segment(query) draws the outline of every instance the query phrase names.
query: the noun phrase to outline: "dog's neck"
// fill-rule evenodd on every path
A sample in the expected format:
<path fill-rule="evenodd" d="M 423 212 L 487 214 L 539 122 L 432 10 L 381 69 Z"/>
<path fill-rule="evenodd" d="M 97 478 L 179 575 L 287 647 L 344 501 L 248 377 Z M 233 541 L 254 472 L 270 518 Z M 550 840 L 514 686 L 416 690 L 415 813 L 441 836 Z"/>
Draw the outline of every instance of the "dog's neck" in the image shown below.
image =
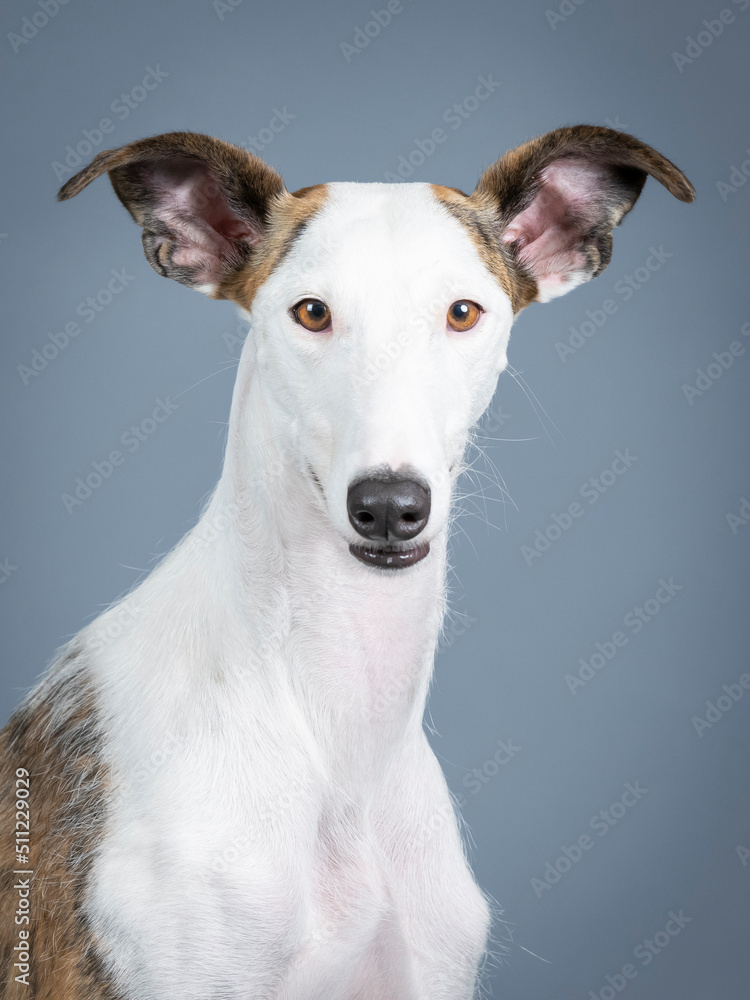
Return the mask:
<path fill-rule="evenodd" d="M 281 426 L 256 379 L 235 390 L 224 470 L 213 499 L 193 533 L 196 539 L 209 538 L 199 558 L 214 567 L 215 582 L 226 600 L 232 600 L 248 634 L 248 668 L 266 675 L 265 682 L 293 692 L 321 744 L 346 761 L 368 762 L 371 773 L 387 765 L 388 751 L 420 728 L 444 606 L 446 546 L 445 533 L 434 539 L 430 553 L 421 563 L 403 570 L 381 570 L 360 564 L 326 517 L 319 486 L 308 470 L 299 467 L 288 426 Z"/>

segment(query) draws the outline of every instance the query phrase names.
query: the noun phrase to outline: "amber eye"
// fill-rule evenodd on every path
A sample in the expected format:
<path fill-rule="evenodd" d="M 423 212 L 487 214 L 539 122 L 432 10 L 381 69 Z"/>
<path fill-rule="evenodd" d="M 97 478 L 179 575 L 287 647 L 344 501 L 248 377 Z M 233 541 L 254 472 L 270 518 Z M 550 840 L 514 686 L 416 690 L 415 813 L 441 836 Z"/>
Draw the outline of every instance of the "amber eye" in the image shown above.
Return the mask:
<path fill-rule="evenodd" d="M 327 305 L 322 300 L 311 298 L 301 300 L 293 309 L 292 313 L 296 321 L 306 329 L 312 332 L 321 332 L 327 329 L 331 323 L 331 314 Z"/>
<path fill-rule="evenodd" d="M 466 331 L 472 328 L 477 322 L 483 311 L 480 305 L 468 300 L 458 300 L 449 307 L 447 314 L 447 320 L 449 325 L 453 330 L 460 331 Z"/>

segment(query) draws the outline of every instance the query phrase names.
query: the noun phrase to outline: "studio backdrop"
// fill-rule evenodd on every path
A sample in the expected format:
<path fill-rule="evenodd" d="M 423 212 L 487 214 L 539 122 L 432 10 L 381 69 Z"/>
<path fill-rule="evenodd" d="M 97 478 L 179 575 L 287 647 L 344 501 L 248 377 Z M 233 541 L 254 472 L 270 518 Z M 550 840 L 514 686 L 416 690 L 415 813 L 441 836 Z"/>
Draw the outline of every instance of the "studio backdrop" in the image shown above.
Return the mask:
<path fill-rule="evenodd" d="M 227 302 L 216 303 L 155 275 L 143 257 L 138 230 L 103 182 L 70 204 L 55 203 L 56 189 L 98 152 L 151 134 L 182 129 L 208 133 L 252 150 L 281 173 L 290 190 L 323 181 L 436 182 L 471 192 L 482 170 L 510 147 L 563 124 L 593 123 L 627 131 L 660 150 L 686 172 L 698 191 L 694 205 L 680 204 L 652 180 L 614 238 L 613 260 L 602 276 L 558 301 L 529 307 L 514 326 L 507 369 L 476 433 L 451 541 L 450 603 L 425 724 L 461 810 L 472 869 L 499 912 L 485 979 L 488 995 L 510 1000 L 746 1000 L 750 975 L 750 757 L 748 376 L 750 372 L 747 229 L 750 218 L 750 117 L 748 111 L 750 0 L 663 2 L 600 0 L 376 0 L 326 2 L 11 0 L 2 9 L 4 180 L 0 201 L 2 299 L 3 512 L 0 539 L 0 612 L 4 621 L 1 704 L 4 722 L 61 643 L 141 579 L 194 523 L 219 474 L 236 365 L 246 328 Z"/>

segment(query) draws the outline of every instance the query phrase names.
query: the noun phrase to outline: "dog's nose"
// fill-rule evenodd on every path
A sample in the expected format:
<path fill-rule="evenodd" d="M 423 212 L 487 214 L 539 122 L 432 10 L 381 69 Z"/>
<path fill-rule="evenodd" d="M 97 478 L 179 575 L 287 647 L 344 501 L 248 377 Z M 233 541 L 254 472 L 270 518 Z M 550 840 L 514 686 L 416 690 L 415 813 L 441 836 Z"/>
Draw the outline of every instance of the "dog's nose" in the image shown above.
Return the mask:
<path fill-rule="evenodd" d="M 415 537 L 423 530 L 429 518 L 431 501 L 429 489 L 413 479 L 400 478 L 395 474 L 386 478 L 380 477 L 365 478 L 349 486 L 347 505 L 350 522 L 360 536 L 375 541 L 407 540 Z"/>

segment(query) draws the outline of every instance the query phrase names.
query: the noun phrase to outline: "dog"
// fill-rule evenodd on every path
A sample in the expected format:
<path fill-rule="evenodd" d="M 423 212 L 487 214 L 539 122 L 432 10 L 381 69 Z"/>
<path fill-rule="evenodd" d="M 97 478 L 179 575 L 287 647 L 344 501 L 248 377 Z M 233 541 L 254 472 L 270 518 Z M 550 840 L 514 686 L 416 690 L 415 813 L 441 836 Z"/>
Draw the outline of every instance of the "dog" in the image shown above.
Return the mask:
<path fill-rule="evenodd" d="M 623 132 L 581 124 L 555 130 L 506 153 L 483 173 L 473 193 L 431 184 L 331 183 L 289 192 L 277 172 L 241 148 L 197 133 L 167 133 L 101 153 L 59 191 L 59 200 L 72 198 L 103 173 L 140 228 L 146 257 L 156 271 L 215 299 L 230 299 L 252 324 L 237 367 L 222 477 L 196 526 L 131 594 L 104 612 L 66 646 L 2 732 L 3 792 L 2 997 L 67 1000 L 466 1000 L 476 995 L 490 930 L 490 904 L 470 873 L 449 789 L 421 725 L 445 603 L 446 547 L 453 494 L 471 428 L 486 408 L 505 367 L 511 323 L 527 304 L 551 300 L 601 273 L 611 258 L 612 231 L 633 207 L 649 174 L 685 203 L 695 194 L 683 172 L 655 150 Z"/>

